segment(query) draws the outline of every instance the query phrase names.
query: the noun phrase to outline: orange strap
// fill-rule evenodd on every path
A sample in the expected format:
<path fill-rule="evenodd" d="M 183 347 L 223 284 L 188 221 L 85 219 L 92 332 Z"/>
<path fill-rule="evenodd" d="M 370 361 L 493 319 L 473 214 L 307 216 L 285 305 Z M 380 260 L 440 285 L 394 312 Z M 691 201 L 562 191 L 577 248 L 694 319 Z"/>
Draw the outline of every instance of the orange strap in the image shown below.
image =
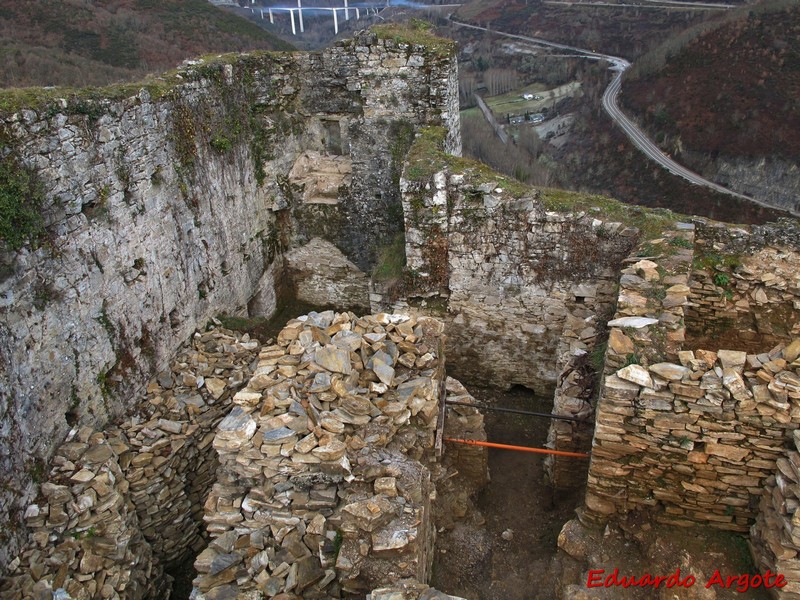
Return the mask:
<path fill-rule="evenodd" d="M 460 443 L 463 444 L 518 451 L 546 454 L 579 458 L 589 458 L 589 454 L 554 450 L 511 445 L 473 440 L 445 438 L 446 442 Z"/>

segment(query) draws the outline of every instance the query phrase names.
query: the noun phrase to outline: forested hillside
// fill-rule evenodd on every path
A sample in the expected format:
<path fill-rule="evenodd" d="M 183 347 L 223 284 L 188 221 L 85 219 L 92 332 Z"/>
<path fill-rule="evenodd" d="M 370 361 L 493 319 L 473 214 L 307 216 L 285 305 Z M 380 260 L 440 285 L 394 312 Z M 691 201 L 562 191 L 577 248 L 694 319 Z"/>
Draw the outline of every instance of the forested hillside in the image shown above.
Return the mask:
<path fill-rule="evenodd" d="M 628 109 L 642 119 L 657 141 L 668 151 L 678 153 L 689 151 L 715 156 L 748 157 L 775 156 L 791 161 L 800 160 L 800 5 L 784 1 L 743 11 L 736 18 L 681 44 L 673 42 L 650 57 L 643 57 L 623 86 L 623 102 Z M 666 55 L 665 65 L 660 58 Z"/>
<path fill-rule="evenodd" d="M 184 59 L 208 53 L 260 49 L 291 49 L 289 45 L 248 21 L 214 6 L 206 0 L 14 0 L 0 0 L 0 86 L 11 87 L 58 85 L 72 86 L 101 85 L 123 80 L 137 79 L 147 73 L 164 71 L 177 65 Z"/>
<path fill-rule="evenodd" d="M 455 12 L 455 17 L 464 21 L 502 31 L 544 38 L 549 40 L 595 50 L 604 53 L 635 59 L 654 45 L 675 35 L 688 27 L 706 20 L 719 11 L 707 10 L 655 10 L 646 6 L 615 7 L 612 3 L 590 3 L 546 2 L 539 0 L 468 0 Z"/>

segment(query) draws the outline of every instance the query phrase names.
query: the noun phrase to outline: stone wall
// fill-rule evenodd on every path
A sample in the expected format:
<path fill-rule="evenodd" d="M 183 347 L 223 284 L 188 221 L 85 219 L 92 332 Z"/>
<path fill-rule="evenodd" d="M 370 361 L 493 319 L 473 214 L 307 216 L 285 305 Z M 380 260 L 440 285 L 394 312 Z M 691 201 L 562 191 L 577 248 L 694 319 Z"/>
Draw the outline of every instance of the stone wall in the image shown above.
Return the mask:
<path fill-rule="evenodd" d="M 563 356 L 559 362 L 560 372 L 558 383 L 555 391 L 552 414 L 579 420 L 552 419 L 549 426 L 546 447 L 557 451 L 586 454 L 590 451 L 593 434 L 594 410 L 592 403 L 596 389 L 596 376 L 590 357 L 596 355 L 593 348 L 591 356 L 585 349 L 576 349 Z M 585 459 L 569 456 L 549 455 L 544 458 L 545 473 L 549 483 L 555 490 L 567 490 L 582 487 L 586 481 Z"/>
<path fill-rule="evenodd" d="M 369 277 L 348 260 L 333 244 L 320 238 L 314 238 L 306 244 L 292 249 L 285 254 L 285 273 L 288 279 L 293 282 L 291 293 L 298 300 L 317 307 L 331 306 L 356 310 L 365 310 L 369 308 Z"/>
<path fill-rule="evenodd" d="M 781 600 L 797 600 L 800 596 L 800 521 L 798 484 L 800 480 L 800 430 L 794 430 L 793 435 L 793 442 L 787 455 L 776 460 L 778 469 L 772 477 L 768 478 L 758 509 L 758 517 L 751 528 L 750 547 L 759 569 L 764 574 L 767 570 L 784 575 L 787 585 L 773 594 Z"/>
<path fill-rule="evenodd" d="M 74 428 L 55 454 L 40 497 L 24 511 L 30 534 L 22 552 L 9 564 L 10 576 L 0 580 L 0 598 L 169 598 L 172 570 L 185 569 L 186 557 L 196 557 L 198 598 L 270 597 L 283 592 L 300 594 L 305 598 L 327 598 L 374 589 L 371 596 L 415 600 L 451 597 L 425 586 L 433 556 L 435 479 L 453 475 L 435 460 L 434 434 L 445 389 L 450 400 L 475 401 L 458 381 L 444 376 L 442 324 L 428 318 L 381 314 L 362 318 L 328 311 L 292 319 L 273 345 L 262 347 L 258 341 L 220 328 L 198 334 L 150 384 L 133 417 L 101 432 L 88 427 Z M 461 481 L 473 492 L 487 482 L 486 448 L 466 446 L 448 454 L 447 463 L 459 470 Z M 484 440 L 483 418 L 475 408 L 453 407 L 447 420 L 444 435 Z"/>
<path fill-rule="evenodd" d="M 691 303 L 687 311 L 687 334 L 691 345 L 706 338 L 723 336 L 743 350 L 769 348 L 790 337 L 800 335 L 800 255 L 798 248 L 800 233 L 796 223 L 790 221 L 758 227 L 747 230 L 698 221 L 697 249 L 691 281 Z"/>
<path fill-rule="evenodd" d="M 608 515 L 643 507 L 657 507 L 659 521 L 681 525 L 701 523 L 736 531 L 747 532 L 755 516 L 765 483 L 775 476 L 777 461 L 786 454 L 793 431 L 800 427 L 800 406 L 797 402 L 796 342 L 781 344 L 757 354 L 733 350 L 683 350 L 687 309 L 692 310 L 697 285 L 689 280 L 693 262 L 693 227 L 688 226 L 639 248 L 647 256 L 623 270 L 616 318 L 611 321 L 604 379 L 598 406 L 586 500 L 589 517 L 602 521 Z M 776 235 L 772 248 L 793 262 L 797 254 Z M 791 294 L 796 282 L 782 288 Z"/>
<path fill-rule="evenodd" d="M 211 444 L 217 425 L 230 409 L 232 396 L 250 379 L 250 366 L 261 346 L 259 342 L 222 329 L 196 334 L 170 365 L 148 384 L 146 396 L 136 406 L 136 413 L 119 425 L 100 431 L 87 426 L 73 429 L 53 457 L 51 470 L 39 474 L 47 480 L 42 484 L 40 496 L 25 509 L 24 516 L 29 533 L 24 549 L 8 564 L 9 578 L 0 583 L 0 599 L 50 598 L 61 588 L 74 600 L 94 598 L 168 598 L 171 578 L 164 572 L 199 552 L 207 543 L 201 520 L 203 502 L 215 478 L 218 462 Z"/>
<path fill-rule="evenodd" d="M 20 536 L 9 535 L 21 521 L 21 508 L 36 494 L 33 476 L 74 424 L 97 427 L 122 416 L 152 374 L 164 368 L 179 345 L 216 313 L 227 312 L 271 314 L 281 290 L 284 249 L 324 236 L 362 270 L 370 267 L 380 247 L 402 228 L 396 174 L 407 146 L 403 141 L 420 124 L 454 124 L 455 61 L 451 44 L 441 40 L 429 47 L 405 40 L 402 31 L 383 37 L 368 32 L 318 54 L 255 54 L 201 61 L 141 85 L 60 96 L 58 90 L 32 94 L 30 105 L 2 118 L 4 160 L 16 160 L 34 170 L 47 198 L 43 208 L 48 237 L 42 246 L 2 253 L 0 353 L 4 374 L 0 379 L 0 532 L 0 562 L 13 555 Z M 349 184 L 343 179 L 331 204 L 309 203 L 301 192 L 307 170 L 292 168 L 305 150 L 328 158 L 345 155 L 352 176 Z M 456 128 L 450 134 L 451 150 L 460 147 Z"/>
<path fill-rule="evenodd" d="M 291 320 L 278 336 L 276 344 L 262 348 L 257 367 L 246 387 L 234 396 L 234 408 L 219 425 L 213 443 L 220 460 L 219 476 L 206 502 L 204 520 L 213 541 L 196 559 L 198 598 L 246 597 L 257 590 L 269 597 L 291 592 L 308 599 L 338 597 L 342 594 L 363 594 L 376 587 L 410 579 L 425 583 L 429 575 L 435 531 L 430 518 L 434 488 L 426 462 L 433 459 L 435 433 L 444 382 L 443 325 L 433 319 L 381 314 L 359 318 L 352 314 L 326 311 Z"/>
<path fill-rule="evenodd" d="M 427 298 L 427 304 L 444 304 L 447 336 L 452 341 L 451 370 L 456 377 L 467 382 L 479 381 L 506 389 L 517 383 L 543 394 L 552 394 L 558 378 L 558 350 L 563 334 L 576 327 L 575 339 L 585 338 L 584 348 L 593 345 L 599 324 L 611 317 L 620 262 L 634 246 L 638 231 L 619 222 L 603 221 L 600 214 L 548 210 L 536 190 L 515 184 L 466 160 L 434 169 L 415 163 L 412 149 L 412 161 L 406 169 L 402 184 L 406 234 L 407 277 L 404 292 L 407 298 Z"/>

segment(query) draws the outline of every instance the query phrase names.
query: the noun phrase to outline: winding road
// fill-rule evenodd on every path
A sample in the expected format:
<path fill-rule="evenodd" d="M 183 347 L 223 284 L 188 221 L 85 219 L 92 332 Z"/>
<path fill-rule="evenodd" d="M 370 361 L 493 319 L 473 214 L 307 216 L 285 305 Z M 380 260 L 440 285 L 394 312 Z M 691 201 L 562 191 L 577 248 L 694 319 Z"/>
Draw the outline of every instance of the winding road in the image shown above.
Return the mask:
<path fill-rule="evenodd" d="M 620 57 L 608 55 L 577 47 L 561 44 L 538 38 L 503 32 L 457 21 L 450 14 L 449 19 L 454 25 L 488 32 L 497 35 L 536 44 L 575 52 L 580 57 L 596 60 L 604 60 L 609 62 L 614 75 L 602 98 L 603 108 L 611 118 L 623 131 L 633 144 L 651 160 L 655 162 L 671 173 L 684 179 L 693 184 L 706 187 L 774 210 L 776 207 L 754 198 L 738 193 L 704 178 L 698 174 L 677 163 L 661 151 L 634 122 L 623 113 L 618 104 L 618 97 L 620 92 L 623 74 L 632 64 Z"/>

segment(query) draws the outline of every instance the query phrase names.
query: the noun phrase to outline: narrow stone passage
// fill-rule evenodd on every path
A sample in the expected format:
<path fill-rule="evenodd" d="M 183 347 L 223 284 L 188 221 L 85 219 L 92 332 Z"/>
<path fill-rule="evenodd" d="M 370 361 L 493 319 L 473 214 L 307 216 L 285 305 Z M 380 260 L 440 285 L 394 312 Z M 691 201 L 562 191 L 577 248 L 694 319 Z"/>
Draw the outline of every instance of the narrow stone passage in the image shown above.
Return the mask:
<path fill-rule="evenodd" d="M 581 496 L 581 492 L 560 493 L 556 499 L 543 478 L 544 456 L 501 450 L 489 450 L 489 463 L 491 482 L 473 499 L 483 518 L 468 515 L 466 520 L 457 522 L 451 530 L 438 533 L 432 586 L 468 600 L 543 600 L 555 598 L 557 570 L 550 567 L 557 550 L 557 538 L 562 524 L 574 516 L 574 510 Z M 485 418 L 487 437 L 490 441 L 534 447 L 544 447 L 549 419 L 486 411 Z M 469 391 L 482 403 L 541 412 L 551 412 L 552 398 L 537 397 L 523 388 L 515 388 L 508 392 L 468 386 Z M 586 469 L 587 463 L 576 461 L 575 468 Z"/>

